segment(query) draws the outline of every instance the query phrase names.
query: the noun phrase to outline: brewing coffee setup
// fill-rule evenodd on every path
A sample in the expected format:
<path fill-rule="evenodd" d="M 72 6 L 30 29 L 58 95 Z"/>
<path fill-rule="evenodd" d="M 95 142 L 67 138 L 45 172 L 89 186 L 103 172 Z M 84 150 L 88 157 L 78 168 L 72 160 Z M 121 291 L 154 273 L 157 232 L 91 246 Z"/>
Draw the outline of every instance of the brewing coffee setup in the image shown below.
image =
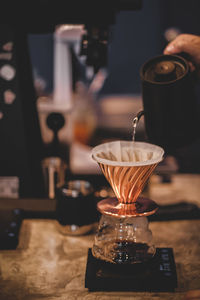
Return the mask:
<path fill-rule="evenodd" d="M 178 147 L 185 145 L 196 139 L 198 135 L 197 130 L 198 126 L 197 105 L 194 89 L 194 78 L 190 71 L 188 61 L 181 55 L 161 55 L 146 62 L 141 68 L 140 75 L 142 83 L 142 89 L 144 110 L 140 111 L 133 120 L 133 141 L 117 141 L 99 145 L 92 150 L 93 159 L 99 164 L 102 172 L 112 187 L 116 197 L 103 200 L 98 203 L 97 208 L 102 214 L 93 247 L 89 250 L 86 277 L 86 286 L 91 290 L 124 290 L 173 291 L 177 286 L 176 268 L 172 248 L 162 248 L 156 249 L 152 243 L 152 234 L 148 227 L 148 217 L 156 212 L 158 207 L 154 201 L 139 196 L 151 174 L 159 163 L 164 157 L 164 148 L 167 154 L 173 154 Z M 145 124 L 148 140 L 154 144 L 135 142 L 135 136 L 138 122 L 144 114 Z M 188 97 L 191 102 L 188 108 Z M 189 139 L 185 138 L 190 135 Z"/>
<path fill-rule="evenodd" d="M 67 52 L 61 51 L 64 57 L 78 55 L 72 51 L 74 44 L 80 43 L 80 55 L 85 57 L 84 63 L 91 68 L 94 75 L 107 64 L 107 50 L 109 39 L 109 26 L 115 24 L 115 15 L 122 10 L 133 10 L 141 8 L 141 0 L 111 1 L 114 9 L 107 9 L 106 1 L 99 3 L 87 1 L 86 7 L 77 0 L 66 11 L 64 3 L 58 9 L 57 4 L 50 6 L 50 13 L 47 17 L 47 23 L 38 28 L 34 20 L 30 19 L 29 25 L 22 34 L 18 28 L 13 29 L 13 24 L 0 28 L 3 46 L 12 39 L 12 47 L 3 54 L 11 54 L 12 58 L 9 63 L 15 68 L 14 77 L 9 77 L 10 68 L 6 77 L 2 78 L 5 89 L 0 96 L 3 103 L 2 107 L 4 111 L 0 115 L 1 131 L 3 139 L 1 150 L 1 175 L 18 177 L 20 187 L 20 197 L 43 197 L 48 195 L 49 199 L 56 202 L 56 207 L 50 218 L 57 222 L 52 237 L 52 260 L 56 252 L 56 262 L 48 267 L 53 269 L 62 255 L 62 260 L 67 260 L 63 244 L 56 244 L 55 240 L 72 241 L 72 247 L 82 242 L 84 237 L 93 230 L 98 218 L 98 228 L 91 247 L 85 251 L 86 261 L 84 272 L 85 286 L 89 291 L 107 291 L 174 292 L 177 286 L 176 266 L 173 249 L 169 247 L 166 239 L 166 247 L 160 248 L 153 242 L 153 234 L 149 227 L 149 219 L 159 211 L 159 207 L 154 200 L 141 195 L 150 177 L 167 154 L 173 154 L 177 148 L 190 143 L 198 136 L 198 121 L 193 76 L 190 71 L 188 62 L 183 56 L 173 55 L 162 55 L 152 58 L 143 65 L 140 71 L 142 87 L 143 106 L 137 115 L 133 117 L 133 138 L 129 140 L 117 140 L 94 145 L 91 152 L 94 163 L 100 167 L 102 173 L 116 196 L 98 200 L 92 183 L 70 174 L 68 146 L 61 149 L 58 131 L 69 122 L 69 115 L 65 116 L 57 111 L 50 111 L 46 123 L 53 132 L 53 138 L 50 147 L 45 148 L 42 141 L 35 101 L 35 97 L 29 68 L 23 73 L 24 65 L 29 66 L 27 42 L 27 31 L 39 32 L 48 31 L 53 32 L 58 24 L 69 24 L 63 27 L 59 25 L 57 29 L 63 36 L 58 36 L 59 52 L 67 40 Z M 147 141 L 135 141 L 139 119 L 144 116 Z M 5 93 L 12 90 L 16 94 L 13 103 L 5 103 Z M 40 3 L 39 19 L 43 19 L 45 12 L 44 4 Z M 79 259 L 82 254 L 78 253 L 78 257 L 73 254 L 78 263 L 83 263 Z M 61 29 L 67 29 L 69 36 L 65 36 Z M 78 39 L 74 40 L 74 32 L 78 33 Z M 8 62 L 4 55 L 2 65 Z M 100 180 L 98 176 L 93 178 L 93 182 Z M 88 18 L 88 6 L 92 12 Z M 10 147 L 8 136 L 13 142 Z M 21 45 L 25 50 L 20 53 Z M 8 162 L 12 155 L 13 162 Z M 53 229 L 50 225 L 48 233 Z M 9 134 L 6 136 L 6 126 Z M 30 83 L 24 86 L 24 82 Z"/>
<path fill-rule="evenodd" d="M 147 216 L 154 214 L 158 208 L 157 204 L 153 201 L 139 196 L 151 174 L 162 159 L 163 159 L 164 151 L 161 147 L 147 143 L 131 141 L 116 141 L 108 143 L 102 144 L 93 148 L 92 153 L 93 158 L 99 165 L 104 175 L 112 187 L 117 198 L 108 198 L 100 201 L 96 206 L 102 215 L 100 219 L 93 247 L 89 250 L 86 274 L 86 287 L 90 290 L 126 290 L 149 291 L 173 291 L 177 284 L 176 271 L 172 249 L 164 248 L 156 249 L 152 242 L 152 234 L 148 226 Z"/>

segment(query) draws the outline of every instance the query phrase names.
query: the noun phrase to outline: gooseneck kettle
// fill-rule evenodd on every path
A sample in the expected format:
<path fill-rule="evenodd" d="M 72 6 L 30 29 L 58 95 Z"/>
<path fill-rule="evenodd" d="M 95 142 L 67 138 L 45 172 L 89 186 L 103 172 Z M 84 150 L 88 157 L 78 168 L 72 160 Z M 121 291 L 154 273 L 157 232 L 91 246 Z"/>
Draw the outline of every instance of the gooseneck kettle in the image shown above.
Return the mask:
<path fill-rule="evenodd" d="M 190 72 L 189 62 L 181 56 L 177 55 L 160 55 L 149 60 L 141 67 L 140 74 L 141 81 L 145 123 L 146 131 L 149 141 L 163 147 L 168 153 L 172 152 L 179 147 L 192 143 L 199 135 L 198 107 L 195 92 L 195 85 L 194 74 Z"/>

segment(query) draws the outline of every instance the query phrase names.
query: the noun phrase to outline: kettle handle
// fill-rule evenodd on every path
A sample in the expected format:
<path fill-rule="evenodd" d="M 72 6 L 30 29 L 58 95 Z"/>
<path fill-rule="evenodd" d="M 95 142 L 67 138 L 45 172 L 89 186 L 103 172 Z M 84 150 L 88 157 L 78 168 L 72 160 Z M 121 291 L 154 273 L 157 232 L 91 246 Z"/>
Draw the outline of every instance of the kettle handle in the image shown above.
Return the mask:
<path fill-rule="evenodd" d="M 195 70 L 191 71 L 190 66 L 189 64 L 189 71 L 192 77 L 192 80 L 194 80 L 194 82 L 198 80 L 197 67 L 196 63 L 194 62 L 192 58 L 188 53 L 184 52 L 181 52 L 176 55 L 179 56 L 187 61 L 187 63 L 191 64 L 190 63 L 195 67 Z"/>

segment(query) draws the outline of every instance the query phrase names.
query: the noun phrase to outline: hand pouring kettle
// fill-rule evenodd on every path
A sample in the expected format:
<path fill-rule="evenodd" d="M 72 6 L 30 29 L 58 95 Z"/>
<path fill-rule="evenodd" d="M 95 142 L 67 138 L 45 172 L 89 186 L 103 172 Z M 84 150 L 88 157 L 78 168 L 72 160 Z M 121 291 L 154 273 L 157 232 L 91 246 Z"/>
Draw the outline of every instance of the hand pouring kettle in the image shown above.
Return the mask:
<path fill-rule="evenodd" d="M 142 90 L 144 113 L 146 132 L 150 142 L 160 145 L 169 153 L 173 152 L 177 148 L 191 143 L 199 136 L 198 123 L 198 111 L 197 102 L 195 94 L 193 75 L 190 71 L 188 61 L 182 57 L 177 55 L 160 55 L 149 60 L 143 65 L 140 71 L 140 76 L 142 84 Z"/>

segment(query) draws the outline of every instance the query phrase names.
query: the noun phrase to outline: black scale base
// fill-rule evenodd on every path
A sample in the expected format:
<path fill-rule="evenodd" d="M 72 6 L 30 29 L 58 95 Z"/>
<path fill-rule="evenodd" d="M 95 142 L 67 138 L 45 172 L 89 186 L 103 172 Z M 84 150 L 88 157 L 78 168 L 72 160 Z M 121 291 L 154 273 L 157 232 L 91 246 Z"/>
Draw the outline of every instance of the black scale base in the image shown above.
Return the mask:
<path fill-rule="evenodd" d="M 85 280 L 85 287 L 89 289 L 89 291 L 138 291 L 161 292 L 173 292 L 177 286 L 177 280 L 176 267 L 172 248 L 157 248 L 155 256 L 151 260 L 146 263 L 140 264 L 134 264 L 118 265 L 109 263 L 95 258 L 92 253 L 90 248 L 88 252 L 88 257 L 86 269 Z"/>

